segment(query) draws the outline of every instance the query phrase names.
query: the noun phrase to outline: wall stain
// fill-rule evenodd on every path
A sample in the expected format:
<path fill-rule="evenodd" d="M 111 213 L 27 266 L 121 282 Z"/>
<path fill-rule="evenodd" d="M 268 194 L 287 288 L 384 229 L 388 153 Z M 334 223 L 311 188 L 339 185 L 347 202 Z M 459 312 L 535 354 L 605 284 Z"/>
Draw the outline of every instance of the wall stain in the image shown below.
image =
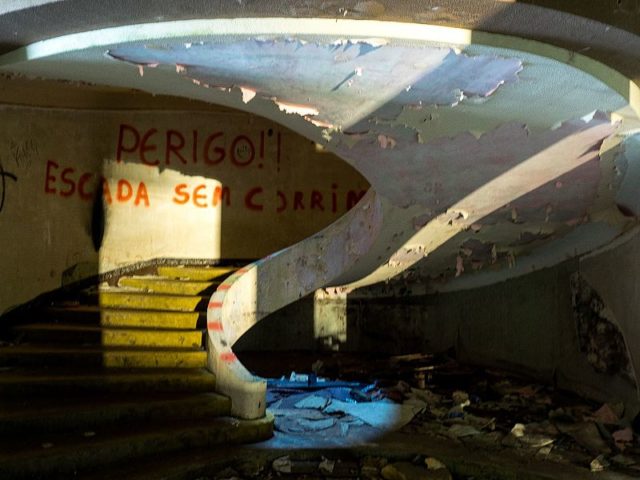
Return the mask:
<path fill-rule="evenodd" d="M 576 323 L 580 351 L 586 355 L 588 363 L 599 373 L 611 375 L 618 374 L 632 382 L 634 377 L 624 338 L 616 323 L 612 312 L 608 309 L 599 295 L 584 279 L 580 274 L 576 273 L 571 278 L 572 303 L 574 316 Z"/>
<path fill-rule="evenodd" d="M 0 160 L 0 212 L 2 212 L 4 208 L 6 197 L 6 191 L 7 179 L 10 179 L 17 183 L 18 179 L 16 175 L 12 173 L 5 171 L 2 165 L 2 163 Z"/>

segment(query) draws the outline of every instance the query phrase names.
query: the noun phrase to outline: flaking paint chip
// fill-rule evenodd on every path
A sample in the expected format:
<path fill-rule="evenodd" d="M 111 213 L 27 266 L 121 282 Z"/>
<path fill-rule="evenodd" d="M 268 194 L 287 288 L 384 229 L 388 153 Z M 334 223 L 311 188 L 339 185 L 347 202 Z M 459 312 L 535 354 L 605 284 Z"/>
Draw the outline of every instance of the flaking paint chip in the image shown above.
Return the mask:
<path fill-rule="evenodd" d="M 395 139 L 389 136 L 383 134 L 379 134 L 377 138 L 379 144 L 382 149 L 388 149 L 386 148 L 393 149 L 396 145 L 397 143 Z"/>
<path fill-rule="evenodd" d="M 242 100 L 245 104 L 252 100 L 256 95 L 257 92 L 255 90 L 245 87 L 240 87 L 240 88 L 242 95 Z"/>

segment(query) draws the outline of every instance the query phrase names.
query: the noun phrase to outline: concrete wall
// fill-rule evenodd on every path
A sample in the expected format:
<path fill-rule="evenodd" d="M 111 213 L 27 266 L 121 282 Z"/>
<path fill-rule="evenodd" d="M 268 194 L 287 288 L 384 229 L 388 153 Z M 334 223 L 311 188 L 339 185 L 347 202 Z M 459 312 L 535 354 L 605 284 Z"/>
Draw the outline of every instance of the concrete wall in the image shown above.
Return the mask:
<path fill-rule="evenodd" d="M 636 229 L 620 241 L 601 252 L 584 258 L 580 261 L 580 269 L 584 277 L 599 294 L 607 310 L 606 314 L 615 322 L 623 334 L 628 350 L 632 369 L 636 377 L 640 371 L 640 324 L 639 320 L 640 294 L 640 232 Z"/>
<path fill-rule="evenodd" d="M 591 339 L 582 337 L 575 292 L 572 288 L 577 274 L 581 274 L 606 305 L 610 306 L 619 320 L 632 359 L 637 358 L 640 344 L 640 331 L 632 320 L 637 307 L 640 282 L 637 258 L 640 240 L 636 239 L 630 244 L 581 262 L 574 260 L 543 270 L 485 287 L 446 293 L 411 294 L 416 285 L 399 281 L 358 290 L 348 295 L 336 292 L 321 292 L 314 298 L 308 297 L 276 313 L 248 333 L 236 346 L 236 350 L 291 350 L 291 345 L 310 350 L 333 350 L 396 354 L 420 352 L 442 352 L 453 348 L 461 361 L 520 372 L 598 400 L 620 400 L 630 406 L 629 412 L 637 411 L 638 399 L 633 373 L 623 366 L 612 372 L 594 367 L 588 347 Z M 599 342 L 602 349 L 613 349 L 615 341 L 608 338 L 609 344 Z M 334 329 L 329 338 L 323 333 Z M 624 269 L 617 263 L 630 265 Z"/>
<path fill-rule="evenodd" d="M 346 212 L 368 188 L 367 182 L 343 161 L 316 148 L 315 144 L 268 120 L 227 109 L 204 108 L 196 102 L 149 98 L 141 102 L 133 93 L 84 91 L 84 96 L 65 85 L 30 83 L 30 90 L 12 80 L 4 80 L 5 96 L 23 104 L 0 104 L 0 164 L 3 172 L 0 187 L 0 270 L 3 279 L 0 289 L 0 312 L 61 285 L 63 279 L 70 280 L 157 258 L 228 259 L 249 259 L 262 257 L 313 234 Z M 100 235 L 102 213 L 104 217 L 104 233 Z M 101 243 L 97 251 L 93 243 Z"/>

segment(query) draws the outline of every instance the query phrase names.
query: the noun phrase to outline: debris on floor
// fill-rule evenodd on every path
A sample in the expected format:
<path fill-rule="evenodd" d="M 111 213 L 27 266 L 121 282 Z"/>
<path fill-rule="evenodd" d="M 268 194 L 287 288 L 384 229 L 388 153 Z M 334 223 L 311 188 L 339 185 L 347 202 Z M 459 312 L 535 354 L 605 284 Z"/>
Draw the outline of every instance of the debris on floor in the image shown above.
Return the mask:
<path fill-rule="evenodd" d="M 295 374 L 270 383 L 267 408 L 274 414 L 276 434 L 289 441 L 290 446 L 311 438 L 325 445 L 365 444 L 391 430 L 450 440 L 474 450 L 508 451 L 521 457 L 577 465 L 593 472 L 612 471 L 640 478 L 640 443 L 637 428 L 636 412 L 626 412 L 623 403 L 597 404 L 547 385 L 540 385 L 504 372 L 461 365 L 447 357 L 418 354 L 387 358 L 384 362 L 342 362 L 344 372 L 333 370 L 335 381 L 318 375 L 331 368 L 330 361 L 316 362 L 312 374 Z M 360 478 L 451 478 L 446 470 L 435 476 L 437 458 L 423 465 L 411 463 L 369 464 L 360 466 Z M 315 467 L 313 475 L 327 476 L 331 462 Z M 273 465 L 274 471 L 283 473 L 289 467 L 284 459 Z"/>
<path fill-rule="evenodd" d="M 383 457 L 344 458 L 340 456 L 329 458 L 322 456 L 314 458 L 297 458 L 292 455 L 284 455 L 274 459 L 271 463 L 250 472 L 245 468 L 227 468 L 213 477 L 201 477 L 202 479 L 229 480 L 233 479 L 252 478 L 268 479 L 275 478 L 308 479 L 328 478 L 351 479 L 418 480 L 453 480 L 452 475 L 444 464 L 437 459 L 418 455 L 411 461 L 397 461 Z"/>

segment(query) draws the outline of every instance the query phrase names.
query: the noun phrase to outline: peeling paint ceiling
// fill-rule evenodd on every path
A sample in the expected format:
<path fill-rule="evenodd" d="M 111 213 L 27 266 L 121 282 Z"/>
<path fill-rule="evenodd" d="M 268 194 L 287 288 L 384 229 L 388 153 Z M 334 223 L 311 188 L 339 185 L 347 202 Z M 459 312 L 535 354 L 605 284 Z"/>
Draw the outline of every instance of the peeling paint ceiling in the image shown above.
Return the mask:
<path fill-rule="evenodd" d="M 640 213 L 637 199 L 638 143 L 617 113 L 629 105 L 625 98 L 596 78 L 567 64 L 524 51 L 457 42 L 379 38 L 355 38 L 345 35 L 264 35 L 198 34 L 169 38 L 157 27 L 153 38 L 104 44 L 95 31 L 95 46 L 85 39 L 84 48 L 75 49 L 71 40 L 58 42 L 62 46 L 29 59 L 28 53 L 0 58 L 4 70 L 29 75 L 132 87 L 156 93 L 171 93 L 233 106 L 273 118 L 325 145 L 360 171 L 386 201 L 387 230 L 360 266 L 359 276 L 369 274 L 366 283 L 389 278 L 405 270 L 432 281 L 435 288 L 467 278 L 504 278 L 524 264 L 529 271 L 599 247 L 629 228 Z"/>

